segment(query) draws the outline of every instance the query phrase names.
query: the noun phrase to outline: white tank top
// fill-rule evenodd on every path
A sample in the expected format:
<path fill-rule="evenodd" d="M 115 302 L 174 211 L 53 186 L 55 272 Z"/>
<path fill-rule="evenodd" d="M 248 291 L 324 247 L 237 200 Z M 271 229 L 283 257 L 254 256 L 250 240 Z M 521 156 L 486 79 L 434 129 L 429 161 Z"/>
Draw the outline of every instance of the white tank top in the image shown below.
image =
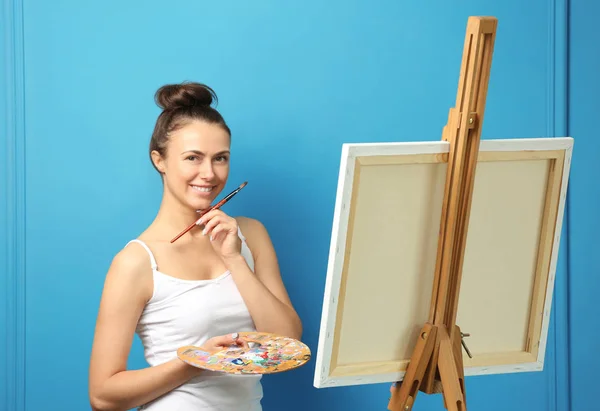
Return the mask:
<path fill-rule="evenodd" d="M 153 273 L 154 287 L 153 294 L 144 309 L 139 320 L 136 331 L 144 346 L 144 356 L 150 366 L 155 366 L 176 358 L 178 347 L 189 345 L 202 345 L 208 338 L 241 331 L 256 331 L 255 326 L 244 302 L 229 271 L 225 272 L 217 278 L 209 280 L 189 280 L 179 279 L 159 271 L 156 261 L 149 247 L 139 239 L 131 240 L 143 246 L 149 255 Z M 139 408 L 140 410 L 159 411 L 262 411 L 261 402 L 263 394 L 260 375 L 235 375 L 206 371 L 202 375 L 190 380 L 174 390 Z M 237 231 L 242 241 L 242 253 L 250 268 L 254 270 L 253 258 L 242 233 Z"/>

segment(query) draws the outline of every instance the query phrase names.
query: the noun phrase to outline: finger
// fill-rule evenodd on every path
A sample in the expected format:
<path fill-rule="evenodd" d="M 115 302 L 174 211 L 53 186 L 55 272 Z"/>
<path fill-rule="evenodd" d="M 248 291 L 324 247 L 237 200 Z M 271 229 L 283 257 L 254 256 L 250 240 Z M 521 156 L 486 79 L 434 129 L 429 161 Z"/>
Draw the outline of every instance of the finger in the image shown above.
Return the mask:
<path fill-rule="evenodd" d="M 237 345 L 246 348 L 248 347 L 248 343 L 241 337 L 240 337 L 238 333 L 234 333 L 223 336 L 222 337 L 223 345 L 229 346 L 233 345 Z"/>
<path fill-rule="evenodd" d="M 228 215 L 221 210 L 219 209 L 215 209 L 217 210 L 212 210 L 204 215 L 199 219 L 200 222 L 205 223 L 213 219 L 218 217 L 222 220 L 230 221 L 235 224 L 237 224 L 237 220 L 234 218 Z"/>
<path fill-rule="evenodd" d="M 233 343 L 235 344 L 244 346 L 245 344 L 247 347 L 247 343 L 241 336 L 240 338 L 239 333 L 236 332 L 229 335 L 232 340 Z"/>
<path fill-rule="evenodd" d="M 205 225 L 213 218 L 215 217 L 215 215 L 211 213 L 206 213 L 208 214 L 205 214 L 201 217 L 198 219 L 196 224 L 200 226 Z"/>
<path fill-rule="evenodd" d="M 229 336 L 225 335 L 223 336 L 213 337 L 209 340 L 210 344 L 207 344 L 211 346 L 212 346 L 214 350 L 220 350 L 226 347 L 230 346 L 234 344 L 233 339 Z"/>
<path fill-rule="evenodd" d="M 240 337 L 240 338 L 235 341 L 235 344 L 242 347 L 243 348 L 249 348 L 249 346 L 248 342 L 244 339 Z"/>
<path fill-rule="evenodd" d="M 204 224 L 203 235 L 207 235 L 210 234 L 213 229 L 219 224 L 223 222 L 221 217 L 214 217 L 210 219 L 205 221 Z"/>
<path fill-rule="evenodd" d="M 209 234 L 212 232 L 217 232 L 225 230 L 232 233 L 237 233 L 237 224 L 235 220 L 230 218 L 226 218 L 221 216 L 215 216 L 205 224 L 203 232 L 204 235 Z M 217 227 L 221 227 L 218 229 L 217 231 Z"/>
<path fill-rule="evenodd" d="M 230 233 L 235 233 L 237 232 L 235 228 L 230 225 L 228 225 L 224 223 L 220 223 L 210 231 L 210 240 L 213 241 L 217 239 L 218 239 L 219 235 L 224 236 L 225 236 Z"/>
<path fill-rule="evenodd" d="M 219 239 L 219 234 L 220 234 L 225 230 L 222 224 L 219 224 L 210 231 L 210 241 L 214 241 Z"/>
<path fill-rule="evenodd" d="M 222 224 L 232 228 L 231 229 L 232 232 L 237 230 L 237 224 L 236 220 L 228 217 L 218 215 L 220 216 L 216 216 L 209 218 L 211 219 L 206 220 L 205 225 L 203 232 L 204 235 L 209 234 L 217 225 Z"/>
<path fill-rule="evenodd" d="M 219 209 L 214 209 L 203 215 L 200 220 L 201 221 L 203 222 L 208 221 L 218 216 L 218 217 L 231 218 L 221 210 Z"/>

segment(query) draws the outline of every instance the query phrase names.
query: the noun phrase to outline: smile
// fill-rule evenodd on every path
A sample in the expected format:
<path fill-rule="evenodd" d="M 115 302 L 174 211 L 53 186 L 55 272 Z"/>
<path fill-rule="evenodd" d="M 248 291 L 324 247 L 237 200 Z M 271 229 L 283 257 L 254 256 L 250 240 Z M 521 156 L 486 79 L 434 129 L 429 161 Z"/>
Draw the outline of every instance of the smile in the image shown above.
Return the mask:
<path fill-rule="evenodd" d="M 212 186 L 208 187 L 202 186 L 197 186 L 191 185 L 191 187 L 195 190 L 199 192 L 203 192 L 207 193 L 212 191 L 213 189 L 213 187 Z"/>

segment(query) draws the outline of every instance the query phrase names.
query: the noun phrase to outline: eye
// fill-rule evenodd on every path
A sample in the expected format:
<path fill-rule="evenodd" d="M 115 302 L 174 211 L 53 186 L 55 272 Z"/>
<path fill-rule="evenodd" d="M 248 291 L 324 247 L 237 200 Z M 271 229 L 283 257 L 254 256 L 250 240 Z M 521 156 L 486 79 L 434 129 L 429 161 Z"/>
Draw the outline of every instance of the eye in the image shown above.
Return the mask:
<path fill-rule="evenodd" d="M 226 162 L 228 161 L 228 157 L 224 155 L 219 156 L 215 157 L 215 160 L 218 162 Z"/>
<path fill-rule="evenodd" d="M 198 156 L 194 155 L 190 155 L 185 158 L 185 159 L 190 161 L 194 161 L 198 159 Z"/>

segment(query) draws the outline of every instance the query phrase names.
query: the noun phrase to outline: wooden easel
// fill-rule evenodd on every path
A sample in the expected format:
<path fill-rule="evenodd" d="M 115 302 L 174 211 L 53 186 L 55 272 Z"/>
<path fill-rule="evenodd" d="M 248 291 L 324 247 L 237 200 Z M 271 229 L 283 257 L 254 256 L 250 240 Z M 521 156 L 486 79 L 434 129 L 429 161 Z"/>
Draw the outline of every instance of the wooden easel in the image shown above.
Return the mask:
<path fill-rule="evenodd" d="M 450 143 L 448 163 L 432 297 L 429 319 L 422 328 L 402 383 L 393 388 L 388 408 L 392 411 L 407 411 L 412 409 L 418 390 L 428 394 L 442 392 L 446 409 L 450 411 L 466 411 L 466 398 L 461 344 L 464 344 L 460 328 L 455 324 L 458 306 L 461 277 L 478 153 L 497 25 L 497 19 L 492 17 L 478 17 L 470 16 L 468 20 L 455 107 L 450 109 L 447 124 L 443 129 L 442 140 Z"/>

